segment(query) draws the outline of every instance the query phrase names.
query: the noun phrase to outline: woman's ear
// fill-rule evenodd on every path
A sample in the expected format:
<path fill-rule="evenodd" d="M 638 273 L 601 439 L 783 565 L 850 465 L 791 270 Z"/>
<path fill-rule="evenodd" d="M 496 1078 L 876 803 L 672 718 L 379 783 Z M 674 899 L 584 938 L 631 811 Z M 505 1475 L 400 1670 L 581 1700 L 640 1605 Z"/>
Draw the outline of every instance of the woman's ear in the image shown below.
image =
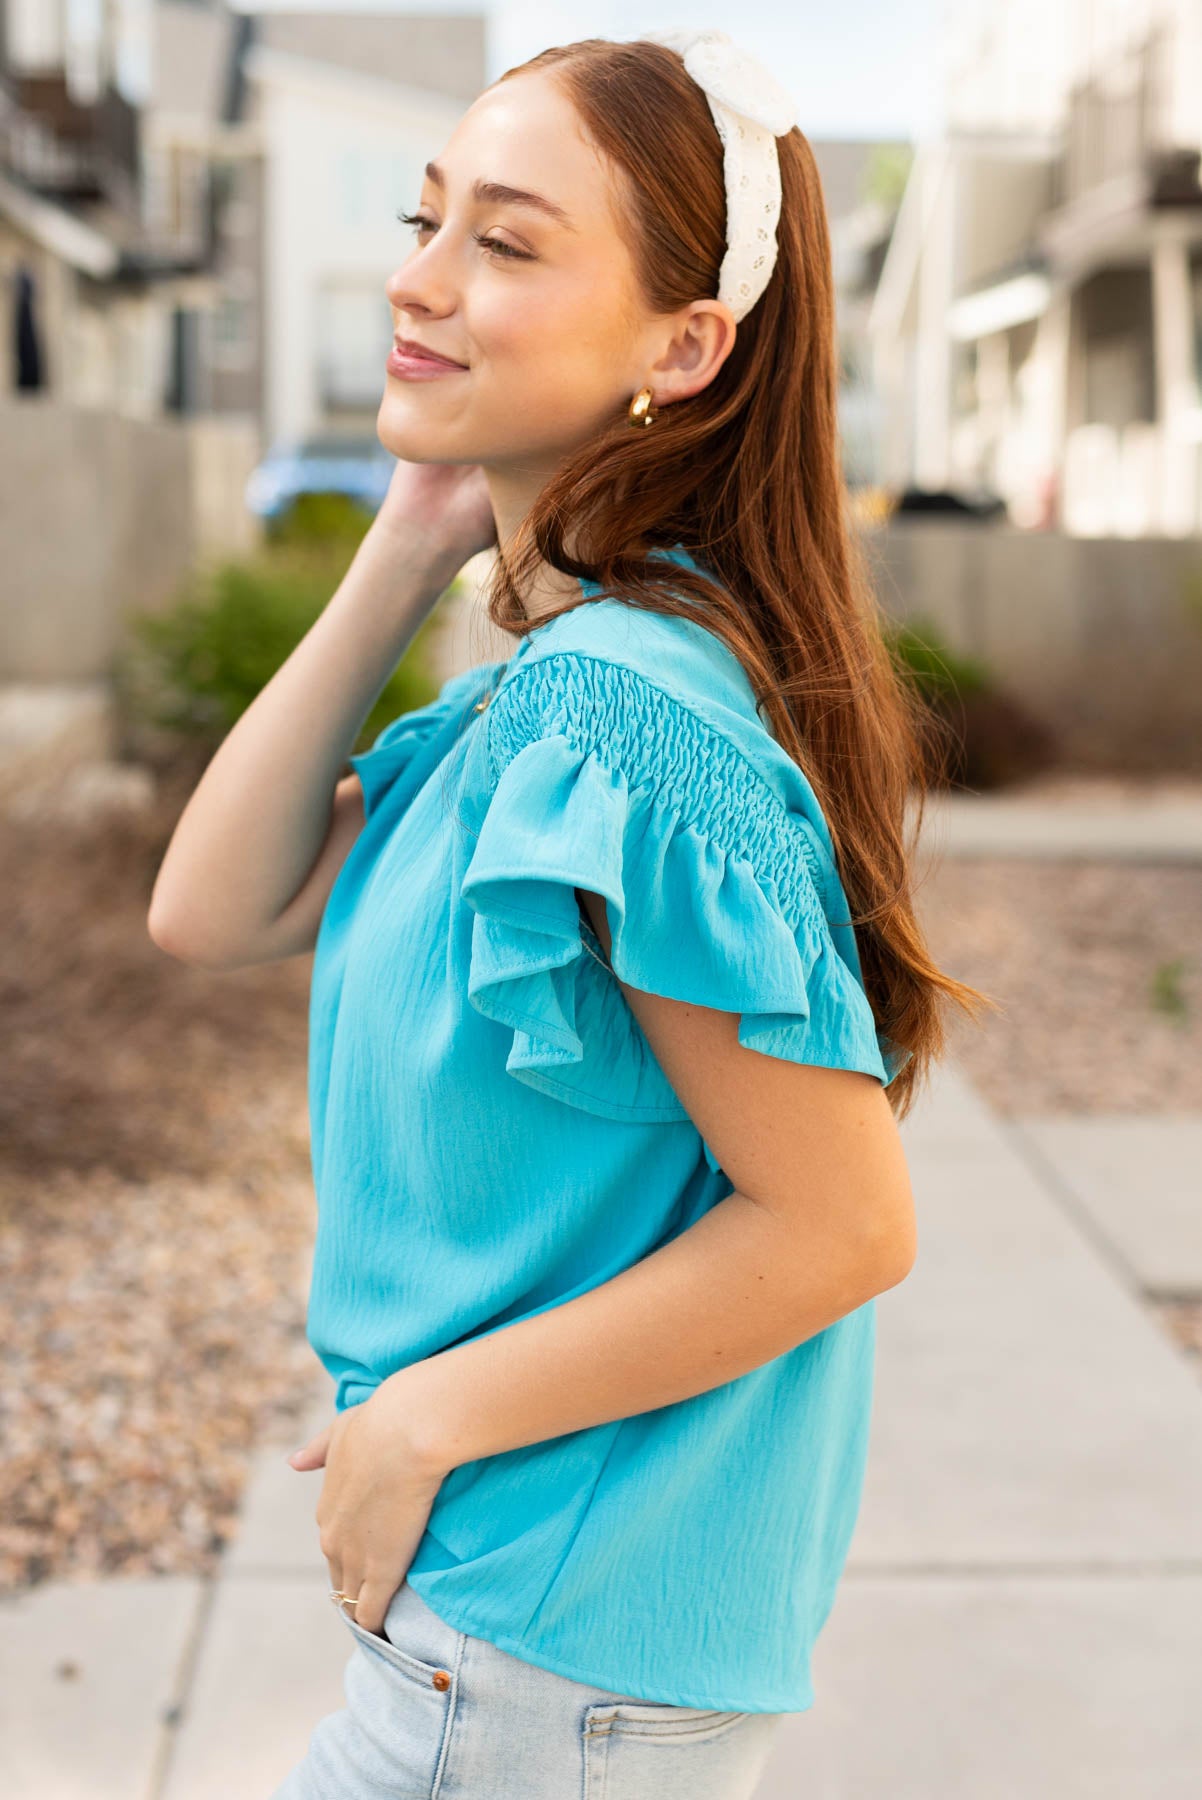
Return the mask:
<path fill-rule="evenodd" d="M 657 402 L 668 404 L 691 397 L 705 388 L 714 379 L 733 349 L 738 328 L 728 305 L 716 300 L 702 299 L 691 303 L 678 318 L 670 343 L 648 373 L 649 382 L 654 386 Z"/>

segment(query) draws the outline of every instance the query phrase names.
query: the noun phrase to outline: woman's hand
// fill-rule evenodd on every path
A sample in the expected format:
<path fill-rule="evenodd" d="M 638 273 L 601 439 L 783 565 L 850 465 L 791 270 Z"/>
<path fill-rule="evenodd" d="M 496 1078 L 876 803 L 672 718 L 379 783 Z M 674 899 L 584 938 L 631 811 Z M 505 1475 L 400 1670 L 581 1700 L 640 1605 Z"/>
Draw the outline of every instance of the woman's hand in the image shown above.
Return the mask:
<path fill-rule="evenodd" d="M 405 533 L 420 532 L 437 542 L 460 566 L 472 556 L 498 544 L 495 517 L 482 466 L 410 462 L 399 458 L 390 480 L 389 488 L 377 516 L 383 525 L 398 525 Z"/>
<path fill-rule="evenodd" d="M 378 1637 L 391 1600 L 406 1577 L 446 1470 L 433 1467 L 420 1455 L 408 1431 L 394 1390 L 384 1383 L 366 1401 L 344 1410 L 312 1440 L 287 1458 L 293 1468 L 303 1471 L 325 1466 L 326 1473 L 316 1513 L 321 1551 L 328 1563 L 332 1588 L 358 1600 L 352 1616 Z"/>

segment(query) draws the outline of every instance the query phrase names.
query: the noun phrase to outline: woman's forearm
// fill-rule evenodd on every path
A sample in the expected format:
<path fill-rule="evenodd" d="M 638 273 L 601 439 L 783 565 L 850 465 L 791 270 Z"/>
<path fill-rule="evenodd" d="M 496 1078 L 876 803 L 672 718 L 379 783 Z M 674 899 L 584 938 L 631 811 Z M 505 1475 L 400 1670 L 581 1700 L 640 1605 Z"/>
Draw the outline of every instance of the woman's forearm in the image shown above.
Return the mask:
<path fill-rule="evenodd" d="M 458 571 L 453 550 L 382 514 L 374 519 L 337 590 L 309 631 L 223 739 L 181 815 L 156 878 L 149 918 L 151 934 L 187 946 L 187 955 L 201 961 L 236 959 L 239 948 L 279 917 L 309 873 L 329 831 L 334 790 L 364 719 L 428 612 Z"/>
<path fill-rule="evenodd" d="M 465 1462 L 686 1399 L 740 1376 L 797 1346 L 902 1278 L 875 1249 L 849 1234 L 844 1240 L 797 1243 L 797 1226 L 737 1191 L 715 1205 L 690 1228 L 614 1278 L 563 1304 L 408 1366 L 382 1383 L 371 1403 L 397 1407 L 397 1421 L 423 1464 L 445 1472 Z"/>

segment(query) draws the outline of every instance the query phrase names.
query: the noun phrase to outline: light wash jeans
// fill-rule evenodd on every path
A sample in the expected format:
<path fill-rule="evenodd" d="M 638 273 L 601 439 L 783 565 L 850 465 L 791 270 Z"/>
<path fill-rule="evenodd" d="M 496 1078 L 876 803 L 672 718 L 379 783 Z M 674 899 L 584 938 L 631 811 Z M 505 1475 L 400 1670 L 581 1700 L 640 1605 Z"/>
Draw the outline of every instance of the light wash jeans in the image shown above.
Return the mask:
<path fill-rule="evenodd" d="M 357 1623 L 348 1607 L 338 1608 L 355 1643 L 343 1680 L 348 1705 L 315 1724 L 305 1757 L 292 1770 L 270 1800 L 751 1800 L 783 1714 L 720 1711 L 638 1700 L 588 1685 L 519 1659 L 484 1639 L 456 1630 L 436 1616 L 406 1580 L 391 1599 L 384 1623 L 387 1642 Z"/>

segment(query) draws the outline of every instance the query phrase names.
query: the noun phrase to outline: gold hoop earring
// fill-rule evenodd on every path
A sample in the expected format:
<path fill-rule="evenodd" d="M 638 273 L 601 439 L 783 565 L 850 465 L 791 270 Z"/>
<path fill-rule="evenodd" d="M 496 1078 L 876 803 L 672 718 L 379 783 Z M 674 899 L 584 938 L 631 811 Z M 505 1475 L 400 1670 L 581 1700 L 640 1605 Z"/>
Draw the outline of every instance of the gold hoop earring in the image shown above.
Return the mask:
<path fill-rule="evenodd" d="M 650 387 L 643 387 L 632 401 L 628 409 L 628 423 L 633 426 L 649 426 L 655 421 L 656 415 L 651 411 L 652 391 Z"/>

